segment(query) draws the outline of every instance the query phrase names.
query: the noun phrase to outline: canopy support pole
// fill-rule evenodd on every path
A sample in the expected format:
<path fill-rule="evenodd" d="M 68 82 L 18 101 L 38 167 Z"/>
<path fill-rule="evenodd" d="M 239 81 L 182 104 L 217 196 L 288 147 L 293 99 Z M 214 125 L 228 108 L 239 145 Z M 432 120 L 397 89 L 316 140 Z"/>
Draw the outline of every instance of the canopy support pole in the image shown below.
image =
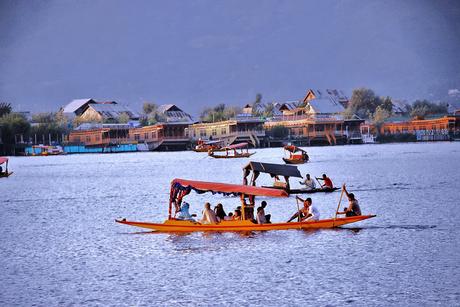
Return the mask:
<path fill-rule="evenodd" d="M 344 192 L 343 186 L 342 184 L 342 189 L 338 205 L 337 206 L 336 212 L 335 214 L 334 221 L 336 220 L 338 213 L 341 203 Z"/>

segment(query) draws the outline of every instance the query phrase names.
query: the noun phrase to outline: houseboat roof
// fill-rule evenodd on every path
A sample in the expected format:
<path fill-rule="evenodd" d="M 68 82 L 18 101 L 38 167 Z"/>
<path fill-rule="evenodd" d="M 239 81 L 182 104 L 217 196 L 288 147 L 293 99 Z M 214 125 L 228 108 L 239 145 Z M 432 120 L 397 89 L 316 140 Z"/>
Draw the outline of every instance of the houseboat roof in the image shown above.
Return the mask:
<path fill-rule="evenodd" d="M 255 162 L 251 161 L 242 169 L 246 170 L 250 170 L 269 174 L 273 176 L 277 175 L 281 176 L 302 178 L 302 177 L 297 167 L 298 166 L 267 163 Z"/>
<path fill-rule="evenodd" d="M 91 102 L 95 103 L 96 102 L 92 99 L 88 98 L 84 99 L 77 99 L 73 100 L 65 106 L 63 108 L 63 113 L 73 113 L 86 104 Z"/>
<path fill-rule="evenodd" d="M 240 143 L 228 146 L 223 149 L 235 149 L 244 148 L 248 146 L 248 143 L 246 142 L 242 143 Z"/>
<path fill-rule="evenodd" d="M 130 118 L 131 119 L 137 119 L 141 116 L 138 113 L 130 109 L 129 107 L 121 105 L 115 104 L 91 104 L 89 107 L 93 109 L 100 114 L 105 118 L 118 118 L 121 114 L 126 113 Z"/>
<path fill-rule="evenodd" d="M 247 195 L 258 196 L 281 197 L 289 197 L 286 191 L 279 189 L 266 188 L 243 185 L 232 184 L 212 182 L 196 181 L 175 178 L 171 183 L 171 189 L 187 190 L 189 191 L 192 189 L 201 194 L 207 192 L 216 193 L 220 193 L 228 195 L 234 194 L 235 195 Z"/>
<path fill-rule="evenodd" d="M 308 100 L 308 105 L 310 105 L 316 113 L 323 114 L 336 114 L 341 113 L 345 110 L 342 104 L 329 97 L 325 97 L 327 98 L 316 98 L 309 101 Z"/>

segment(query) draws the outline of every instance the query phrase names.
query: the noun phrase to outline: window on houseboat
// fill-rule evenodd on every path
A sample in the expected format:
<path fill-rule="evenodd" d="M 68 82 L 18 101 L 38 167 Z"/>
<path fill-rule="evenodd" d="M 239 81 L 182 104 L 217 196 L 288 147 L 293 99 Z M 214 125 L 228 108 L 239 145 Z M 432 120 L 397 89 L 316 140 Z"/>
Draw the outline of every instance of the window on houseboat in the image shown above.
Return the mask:
<path fill-rule="evenodd" d="M 221 130 L 221 134 L 224 135 L 228 132 L 227 131 L 226 128 L 222 128 Z"/>
<path fill-rule="evenodd" d="M 86 136 L 85 140 L 86 138 L 86 142 L 90 142 L 91 141 L 91 137 L 90 136 Z"/>
<path fill-rule="evenodd" d="M 134 134 L 134 140 L 139 141 L 140 139 L 140 134 Z"/>
<path fill-rule="evenodd" d="M 212 130 L 212 136 L 216 136 L 217 134 L 217 130 L 218 129 L 214 128 Z"/>
<path fill-rule="evenodd" d="M 148 133 L 144 133 L 144 140 L 148 139 Z"/>

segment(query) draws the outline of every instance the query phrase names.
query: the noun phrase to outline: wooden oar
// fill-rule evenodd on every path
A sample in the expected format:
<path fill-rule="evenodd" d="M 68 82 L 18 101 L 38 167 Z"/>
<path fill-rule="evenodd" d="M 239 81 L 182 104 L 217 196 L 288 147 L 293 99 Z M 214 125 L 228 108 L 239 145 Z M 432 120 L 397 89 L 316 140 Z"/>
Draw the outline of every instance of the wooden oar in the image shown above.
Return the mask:
<path fill-rule="evenodd" d="M 334 219 L 338 218 L 337 217 L 337 216 L 340 206 L 344 192 L 343 186 L 342 184 L 342 189 L 338 205 L 336 211 Z"/>
<path fill-rule="evenodd" d="M 301 220 L 300 212 L 299 201 L 297 197 L 296 198 L 296 202 L 298 210 L 298 221 L 299 223 L 303 222 Z M 299 228 L 300 229 L 302 228 L 301 225 L 300 223 Z"/>

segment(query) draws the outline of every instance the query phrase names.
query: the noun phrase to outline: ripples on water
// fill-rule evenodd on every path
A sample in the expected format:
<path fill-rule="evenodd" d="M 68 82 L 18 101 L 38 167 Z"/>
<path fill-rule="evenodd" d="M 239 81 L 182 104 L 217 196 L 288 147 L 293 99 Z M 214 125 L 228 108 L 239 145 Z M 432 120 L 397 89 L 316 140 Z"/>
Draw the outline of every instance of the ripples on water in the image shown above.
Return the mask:
<path fill-rule="evenodd" d="M 213 233 L 169 234 L 153 233 L 113 223 L 117 217 L 148 221 L 162 221 L 167 216 L 168 184 L 175 177 L 202 180 L 240 183 L 243 167 L 249 160 L 212 160 L 205 155 L 191 152 L 96 155 L 71 155 L 59 157 L 11 158 L 10 167 L 15 173 L 12 177 L 0 180 L 1 203 L 0 306 L 20 305 L 142 305 L 314 305 L 458 305 L 460 300 L 459 237 L 460 143 L 432 143 L 361 146 L 307 147 L 312 162 L 299 167 L 302 173 L 329 174 L 336 185 L 346 182 L 359 199 L 363 212 L 378 214 L 376 218 L 341 229 L 310 231 L 280 231 L 245 233 Z M 285 221 L 296 209 L 295 200 L 291 199 L 267 199 L 273 221 Z M 192 212 L 199 213 L 205 201 L 222 202 L 228 212 L 238 205 L 238 198 L 198 195 L 192 193 L 187 199 L 192 205 Z M 339 198 L 339 193 L 312 196 L 323 217 L 332 216 Z M 281 163 L 282 149 L 260 149 L 251 160 Z M 258 182 L 270 184 L 268 176 L 261 175 Z"/>

